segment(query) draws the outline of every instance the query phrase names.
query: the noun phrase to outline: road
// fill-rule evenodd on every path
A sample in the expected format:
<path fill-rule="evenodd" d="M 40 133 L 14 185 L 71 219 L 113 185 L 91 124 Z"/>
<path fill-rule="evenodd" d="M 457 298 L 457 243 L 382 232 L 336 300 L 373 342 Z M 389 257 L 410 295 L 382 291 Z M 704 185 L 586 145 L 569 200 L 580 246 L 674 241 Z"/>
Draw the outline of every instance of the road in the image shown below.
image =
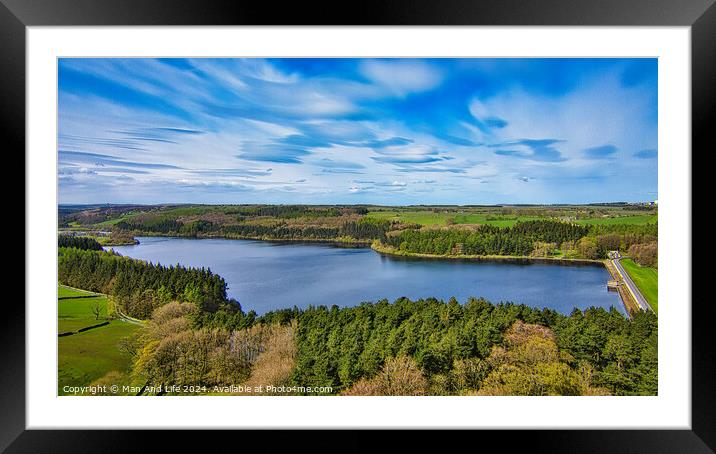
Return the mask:
<path fill-rule="evenodd" d="M 646 300 L 632 280 L 629 275 L 624 269 L 620 262 L 621 258 L 620 256 L 613 259 L 612 262 L 622 276 L 625 283 L 630 291 L 635 297 L 637 304 L 645 311 L 653 311 Z"/>

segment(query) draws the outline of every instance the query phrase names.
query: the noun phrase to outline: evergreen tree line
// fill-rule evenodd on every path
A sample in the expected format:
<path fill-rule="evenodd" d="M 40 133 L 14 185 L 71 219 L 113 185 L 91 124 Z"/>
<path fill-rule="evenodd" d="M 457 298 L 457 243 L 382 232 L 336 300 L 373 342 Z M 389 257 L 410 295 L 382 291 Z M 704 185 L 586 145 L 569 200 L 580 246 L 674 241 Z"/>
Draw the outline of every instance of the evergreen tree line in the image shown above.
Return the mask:
<path fill-rule="evenodd" d="M 461 393 L 479 390 L 484 379 L 492 372 L 494 350 L 503 340 L 503 333 L 517 321 L 545 326 L 554 331 L 562 362 L 566 363 L 572 371 L 583 376 L 587 373 L 590 385 L 618 395 L 641 394 L 657 394 L 657 319 L 653 313 L 638 313 L 631 322 L 614 309 L 591 308 L 582 312 L 576 308 L 568 317 L 549 309 L 535 309 L 523 305 L 505 304 L 493 305 L 483 299 L 472 298 L 463 306 L 453 299 L 446 303 L 433 299 L 413 301 L 403 298 L 390 304 L 386 299 L 375 304 L 365 303 L 357 307 L 341 308 L 313 307 L 301 312 L 298 319 L 296 366 L 292 376 L 293 383 L 308 386 L 329 386 L 338 391 L 346 390 L 361 379 L 376 376 L 389 358 L 402 357 L 412 358 L 425 376 L 437 387 L 432 393 L 441 394 Z M 276 313 L 265 315 L 263 319 L 277 322 Z M 277 319 L 291 319 L 288 309 Z M 520 360 L 530 362 L 529 352 L 523 352 L 527 357 Z"/>
<path fill-rule="evenodd" d="M 222 230 L 227 237 L 238 237 L 280 239 L 294 240 L 295 239 L 334 239 L 340 236 L 340 227 L 316 226 L 311 225 L 305 226 L 290 225 L 285 223 L 281 223 L 276 225 L 241 224 L 224 226 Z"/>
<path fill-rule="evenodd" d="M 432 394 L 461 394 L 479 391 L 488 377 L 493 389 L 495 377 L 503 373 L 495 359 L 495 349 L 502 346 L 505 332 L 518 321 L 546 327 L 554 332 L 562 373 L 581 376 L 592 387 L 617 395 L 654 395 L 657 391 L 657 318 L 652 312 L 639 312 L 629 321 L 615 309 L 589 308 L 583 312 L 577 309 L 567 316 L 550 309 L 538 309 L 510 303 L 493 304 L 481 298 L 471 298 L 463 306 L 453 298 L 448 303 L 431 298 L 413 301 L 402 297 L 391 304 L 386 300 L 354 307 L 320 306 L 301 310 L 295 307 L 270 312 L 258 318 L 220 310 L 214 313 L 204 313 L 193 316 L 194 329 L 224 329 L 231 331 L 243 329 L 257 323 L 264 325 L 288 325 L 296 320 L 298 328 L 296 335 L 297 353 L 291 383 L 302 386 L 331 386 L 335 392 L 347 391 L 358 382 L 379 375 L 390 358 L 406 357 L 411 359 L 430 383 Z M 539 343 L 535 350 L 517 351 L 518 361 L 530 372 L 534 355 L 543 355 Z M 558 389 L 565 384 L 558 380 L 552 389 Z"/>
<path fill-rule="evenodd" d="M 166 266 L 128 258 L 111 252 L 82 250 L 75 248 L 60 248 L 58 258 L 58 282 L 74 287 L 110 295 L 127 315 L 142 319 L 147 319 L 155 308 L 174 300 L 194 303 L 204 311 L 215 311 L 222 307 L 227 307 L 235 311 L 241 311 L 237 302 L 227 300 L 225 279 L 205 268 L 189 268 L 178 265 Z"/>
<path fill-rule="evenodd" d="M 172 219 L 160 219 L 148 221 L 121 221 L 114 226 L 121 230 L 146 232 L 150 233 L 173 234 L 180 236 L 195 236 L 200 233 L 210 233 L 217 232 L 222 228 L 218 225 L 206 220 L 200 220 L 184 223 L 180 221 Z"/>
<path fill-rule="evenodd" d="M 221 226 L 205 220 L 201 220 L 185 223 L 175 220 L 167 219 L 148 221 L 122 221 L 116 224 L 118 229 L 151 233 L 172 234 L 179 236 L 196 236 L 200 234 L 216 233 L 228 237 L 238 237 L 284 239 L 321 239 L 328 240 L 346 237 L 365 240 L 384 239 L 386 234 L 394 224 L 390 221 L 367 218 L 347 221 L 339 226 L 307 225 L 296 225 L 281 221 L 271 224 L 234 224 Z M 267 209 L 280 207 L 264 207 Z"/>
<path fill-rule="evenodd" d="M 222 227 L 221 232 L 228 237 L 243 237 L 299 240 L 304 239 L 318 239 L 329 240 L 343 238 L 350 238 L 362 240 L 386 239 L 386 234 L 394 226 L 391 221 L 362 218 L 356 221 L 347 221 L 339 226 L 301 225 L 294 225 L 287 223 L 280 223 L 271 225 L 247 224 L 230 225 Z"/>
<path fill-rule="evenodd" d="M 85 236 L 81 236 L 67 235 L 62 234 L 58 236 L 58 247 L 63 248 L 75 248 L 83 250 L 92 250 L 99 251 L 103 249 L 100 243 L 93 238 Z"/>
<path fill-rule="evenodd" d="M 393 222 L 386 220 L 367 218 L 364 217 L 356 221 L 345 222 L 341 229 L 341 235 L 344 236 L 359 239 L 378 239 L 385 242 L 387 232 L 391 230 L 395 225 Z"/>
<path fill-rule="evenodd" d="M 578 257 L 591 259 L 606 258 L 608 251 L 613 250 L 629 251 L 630 247 L 635 244 L 656 242 L 656 226 L 652 224 L 645 225 L 583 226 L 564 222 L 547 220 L 518 222 L 512 227 L 500 227 L 484 225 L 475 230 L 459 229 L 407 229 L 396 235 L 388 235 L 383 242 L 402 252 L 438 255 L 507 255 L 520 256 L 529 255 L 534 251 L 537 244 L 549 244 L 553 247 L 576 251 Z"/>
<path fill-rule="evenodd" d="M 340 216 L 341 212 L 338 207 L 319 208 L 297 205 L 267 205 L 265 206 L 257 206 L 241 207 L 236 213 L 243 217 L 250 217 L 265 216 L 288 219 L 303 217 L 333 217 Z"/>
<path fill-rule="evenodd" d="M 386 243 L 402 252 L 438 255 L 457 255 L 461 254 L 472 255 L 529 255 L 533 249 L 533 241 L 527 237 L 505 234 L 501 232 L 492 233 L 481 230 L 476 232 L 465 230 L 406 230 L 395 236 L 389 236 Z"/>
<path fill-rule="evenodd" d="M 578 225 L 552 221 L 541 220 L 537 221 L 518 222 L 512 227 L 501 228 L 496 226 L 484 225 L 475 230 L 449 229 L 422 229 L 418 230 L 412 229 L 402 231 L 399 235 L 388 236 L 387 243 L 391 246 L 401 251 L 415 253 L 441 255 L 454 255 L 458 254 L 475 255 L 509 255 L 518 256 L 529 255 L 533 250 L 535 241 L 560 243 L 566 241 L 574 241 L 586 235 L 590 229 Z"/>
<path fill-rule="evenodd" d="M 550 242 L 560 243 L 565 241 L 576 240 L 588 234 L 589 232 L 589 227 L 580 225 L 556 221 L 546 220 L 535 220 L 531 221 L 526 221 L 518 222 L 512 227 L 501 229 L 513 235 L 520 235 L 531 238 L 535 241 Z"/>
<path fill-rule="evenodd" d="M 180 233 L 184 225 L 182 222 L 174 219 L 166 218 L 162 218 L 147 221 L 123 220 L 115 224 L 116 228 L 123 230 L 133 230 L 157 233 Z"/>

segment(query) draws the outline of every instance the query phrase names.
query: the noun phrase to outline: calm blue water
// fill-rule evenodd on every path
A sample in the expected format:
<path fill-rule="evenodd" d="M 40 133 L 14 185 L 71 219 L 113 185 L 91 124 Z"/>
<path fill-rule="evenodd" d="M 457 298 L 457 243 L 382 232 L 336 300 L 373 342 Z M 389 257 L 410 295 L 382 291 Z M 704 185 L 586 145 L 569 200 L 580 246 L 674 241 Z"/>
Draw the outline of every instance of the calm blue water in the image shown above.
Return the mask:
<path fill-rule="evenodd" d="M 548 307 L 567 314 L 575 307 L 584 308 L 595 306 L 607 308 L 613 306 L 625 313 L 618 294 L 606 291 L 606 282 L 611 278 L 605 268 L 593 266 L 568 266 L 548 264 L 518 264 L 510 263 L 395 259 L 383 256 L 368 248 L 343 248 L 322 244 L 277 243 L 247 240 L 166 238 L 162 237 L 139 237 L 140 245 L 111 247 L 123 255 L 166 265 L 180 264 L 192 267 L 207 267 L 227 280 L 229 296 L 238 300 L 246 312 L 252 309 L 261 314 L 274 309 L 296 306 L 303 308 L 309 305 L 329 305 L 349 306 L 385 298 L 391 301 L 402 296 L 413 299 L 434 297 L 446 300 L 453 296 L 463 303 L 471 296 L 483 297 L 492 302 L 509 301 L 541 308 Z"/>

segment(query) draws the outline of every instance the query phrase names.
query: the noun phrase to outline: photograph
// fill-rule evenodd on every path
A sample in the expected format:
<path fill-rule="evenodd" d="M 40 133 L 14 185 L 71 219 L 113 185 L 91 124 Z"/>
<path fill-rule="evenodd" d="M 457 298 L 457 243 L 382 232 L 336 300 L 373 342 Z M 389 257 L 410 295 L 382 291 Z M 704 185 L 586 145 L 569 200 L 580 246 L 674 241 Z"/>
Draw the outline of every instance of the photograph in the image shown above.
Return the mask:
<path fill-rule="evenodd" d="M 209 57 L 57 57 L 57 396 L 528 396 L 658 396 L 658 263 L 659 59 L 650 57 L 467 58 L 373 57 L 207 58 Z"/>

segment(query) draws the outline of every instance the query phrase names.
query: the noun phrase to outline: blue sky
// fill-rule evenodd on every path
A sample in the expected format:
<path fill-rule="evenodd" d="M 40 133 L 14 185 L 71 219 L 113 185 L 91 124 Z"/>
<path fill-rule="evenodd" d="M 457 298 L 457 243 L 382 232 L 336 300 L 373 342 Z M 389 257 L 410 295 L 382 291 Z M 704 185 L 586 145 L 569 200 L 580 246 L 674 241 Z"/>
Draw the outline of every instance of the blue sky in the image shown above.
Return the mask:
<path fill-rule="evenodd" d="M 436 204 L 583 203 L 610 201 L 645 201 L 657 199 L 657 59 L 88 59 L 59 59 L 58 171 L 60 203 L 167 203 Z"/>

